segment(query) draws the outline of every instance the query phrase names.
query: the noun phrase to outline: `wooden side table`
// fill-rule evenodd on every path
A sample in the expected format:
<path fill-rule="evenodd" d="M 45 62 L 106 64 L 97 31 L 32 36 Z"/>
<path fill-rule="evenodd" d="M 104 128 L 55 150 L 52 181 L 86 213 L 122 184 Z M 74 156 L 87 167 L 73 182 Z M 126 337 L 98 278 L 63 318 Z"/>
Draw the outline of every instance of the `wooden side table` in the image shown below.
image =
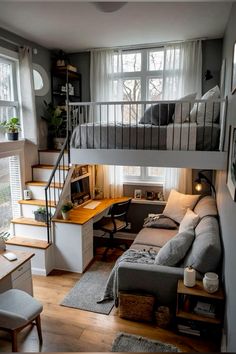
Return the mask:
<path fill-rule="evenodd" d="M 207 293 L 203 288 L 203 285 L 201 281 L 197 281 L 195 286 L 191 288 L 184 285 L 183 280 L 179 280 L 177 290 L 177 299 L 176 310 L 177 326 L 179 331 L 183 333 L 197 335 L 201 335 L 203 331 L 208 332 L 204 329 L 209 329 L 213 325 L 217 325 L 221 328 L 223 320 L 224 296 L 223 289 L 221 288 L 216 292 L 212 294 Z"/>

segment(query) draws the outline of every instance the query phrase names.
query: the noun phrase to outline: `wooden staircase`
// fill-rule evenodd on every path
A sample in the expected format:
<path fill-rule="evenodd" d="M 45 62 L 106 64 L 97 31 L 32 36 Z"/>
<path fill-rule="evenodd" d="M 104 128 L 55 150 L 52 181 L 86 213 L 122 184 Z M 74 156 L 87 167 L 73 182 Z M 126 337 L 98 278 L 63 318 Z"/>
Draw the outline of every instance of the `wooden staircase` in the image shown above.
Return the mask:
<path fill-rule="evenodd" d="M 33 274 L 47 275 L 53 268 L 54 262 L 54 254 L 53 243 L 48 239 L 47 224 L 43 222 L 36 221 L 34 218 L 34 212 L 40 207 L 46 207 L 45 194 L 45 189 L 58 157 L 59 153 L 58 151 L 46 150 L 41 150 L 39 153 L 39 164 L 32 166 L 32 180 L 26 183 L 26 187 L 32 192 L 32 200 L 20 200 L 19 203 L 21 207 L 21 217 L 12 220 L 11 224 L 12 236 L 7 242 L 7 249 L 14 251 L 15 250 L 28 250 L 36 254 L 32 259 L 32 270 Z M 56 171 L 55 177 L 51 186 L 52 200 L 48 200 L 48 205 L 52 214 L 54 214 L 60 197 L 59 189 L 61 191 L 63 187 L 63 178 L 69 170 L 68 164 L 67 166 L 60 166 L 60 170 L 63 170 L 62 175 Z M 66 154 L 65 162 L 67 163 L 68 159 Z"/>

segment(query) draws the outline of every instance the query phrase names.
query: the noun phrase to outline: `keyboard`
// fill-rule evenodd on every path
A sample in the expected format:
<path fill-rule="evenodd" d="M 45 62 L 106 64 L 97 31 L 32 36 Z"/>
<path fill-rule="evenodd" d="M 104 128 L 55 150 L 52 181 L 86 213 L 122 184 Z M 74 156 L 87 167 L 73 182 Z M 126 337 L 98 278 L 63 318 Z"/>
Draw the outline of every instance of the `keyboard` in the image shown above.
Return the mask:
<path fill-rule="evenodd" d="M 90 209 L 94 209 L 102 202 L 98 201 L 93 201 L 89 203 L 82 208 Z"/>

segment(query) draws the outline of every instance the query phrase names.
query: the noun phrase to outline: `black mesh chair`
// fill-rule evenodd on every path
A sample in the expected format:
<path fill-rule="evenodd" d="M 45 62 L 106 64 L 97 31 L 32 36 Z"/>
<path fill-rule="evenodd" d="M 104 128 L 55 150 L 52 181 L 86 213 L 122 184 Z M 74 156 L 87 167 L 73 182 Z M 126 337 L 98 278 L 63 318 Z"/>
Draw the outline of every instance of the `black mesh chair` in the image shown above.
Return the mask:
<path fill-rule="evenodd" d="M 100 220 L 94 224 L 93 228 L 96 230 L 101 230 L 105 232 L 105 233 L 109 233 L 108 245 L 104 253 L 103 254 L 103 259 L 105 259 L 108 251 L 111 249 L 116 248 L 120 248 L 124 250 L 121 246 L 116 244 L 114 241 L 114 234 L 118 232 L 119 231 L 123 230 L 128 226 L 127 215 L 128 211 L 131 201 L 131 199 L 128 200 L 123 202 L 114 203 L 111 207 L 109 211 L 108 216 L 104 217 Z"/>

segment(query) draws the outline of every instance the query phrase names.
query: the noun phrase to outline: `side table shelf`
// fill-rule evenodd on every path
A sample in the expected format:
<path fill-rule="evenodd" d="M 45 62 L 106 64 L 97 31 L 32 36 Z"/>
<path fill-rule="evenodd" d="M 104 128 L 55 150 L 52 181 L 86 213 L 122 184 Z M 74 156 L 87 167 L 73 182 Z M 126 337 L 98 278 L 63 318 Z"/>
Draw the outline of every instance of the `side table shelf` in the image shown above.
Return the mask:
<path fill-rule="evenodd" d="M 191 288 L 185 286 L 182 280 L 178 280 L 177 297 L 176 312 L 177 326 L 178 330 L 183 333 L 196 335 L 200 336 L 203 332 L 206 333 L 210 329 L 214 330 L 218 327 L 221 328 L 223 319 L 224 297 L 224 294 L 221 288 L 216 292 L 212 294 L 207 293 L 204 289 L 201 281 L 197 281 L 195 286 Z"/>

